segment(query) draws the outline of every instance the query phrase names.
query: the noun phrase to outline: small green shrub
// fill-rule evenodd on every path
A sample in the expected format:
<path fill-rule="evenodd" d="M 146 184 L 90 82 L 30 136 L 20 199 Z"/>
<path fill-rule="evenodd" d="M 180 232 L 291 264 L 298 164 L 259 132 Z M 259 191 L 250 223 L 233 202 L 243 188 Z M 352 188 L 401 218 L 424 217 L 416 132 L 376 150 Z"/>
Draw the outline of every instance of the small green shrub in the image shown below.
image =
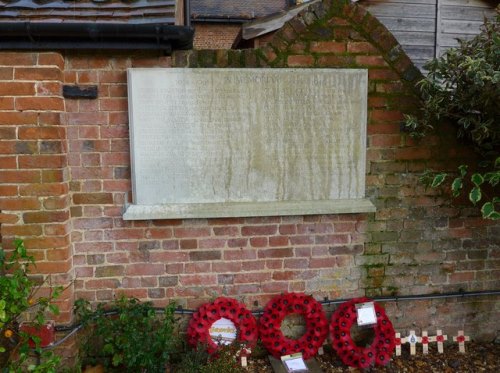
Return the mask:
<path fill-rule="evenodd" d="M 41 373 L 48 373 L 55 372 L 60 359 L 51 352 L 41 349 L 39 338 L 20 331 L 19 327 L 20 319 L 28 312 L 32 314 L 34 326 L 39 328 L 46 323 L 45 315 L 47 311 L 58 314 L 58 308 L 51 302 L 58 297 L 63 288 L 59 287 L 53 288 L 49 297 L 37 297 L 37 292 L 43 284 L 37 282 L 34 278 L 29 276 L 31 268 L 35 266 L 34 258 L 29 256 L 22 240 L 14 240 L 14 250 L 8 253 L 0 246 L 0 372 L 14 373 L 27 371 Z M 40 364 L 30 364 L 31 350 L 29 344 L 30 339 L 35 343 L 34 352 L 40 356 Z"/>
<path fill-rule="evenodd" d="M 81 347 L 82 361 L 83 365 L 92 364 L 90 365 L 102 364 L 107 371 L 146 372 L 164 372 L 173 352 L 177 349 L 180 338 L 174 334 L 175 320 L 174 314 L 175 305 L 171 304 L 165 308 L 162 315 L 157 314 L 156 310 L 150 302 L 141 302 L 134 298 L 121 297 L 109 305 L 99 304 L 94 311 L 88 301 L 78 300 L 75 304 L 75 311 L 85 328 L 84 338 Z"/>

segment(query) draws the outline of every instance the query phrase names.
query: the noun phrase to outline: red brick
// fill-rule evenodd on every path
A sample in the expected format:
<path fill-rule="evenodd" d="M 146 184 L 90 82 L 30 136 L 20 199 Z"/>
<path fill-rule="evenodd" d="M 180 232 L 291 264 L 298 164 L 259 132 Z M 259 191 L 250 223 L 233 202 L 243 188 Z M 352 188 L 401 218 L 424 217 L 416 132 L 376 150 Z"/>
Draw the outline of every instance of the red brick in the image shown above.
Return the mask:
<path fill-rule="evenodd" d="M 69 260 L 67 261 L 63 261 L 41 262 L 37 262 L 36 267 L 36 273 L 48 273 L 52 274 L 59 273 L 66 273 L 70 270 L 71 266 L 71 261 Z"/>
<path fill-rule="evenodd" d="M 212 229 L 215 235 L 218 236 L 237 236 L 239 233 L 239 228 L 234 226 L 228 226 L 226 227 L 213 227 Z"/>
<path fill-rule="evenodd" d="M 204 274 L 202 275 L 196 274 L 192 275 L 180 275 L 179 277 L 179 281 L 181 285 L 186 286 L 192 285 L 201 286 L 205 286 L 216 285 L 217 283 L 217 275 L 215 274 Z"/>
<path fill-rule="evenodd" d="M 327 257 L 323 258 L 312 258 L 309 260 L 309 264 L 308 268 L 331 268 L 335 267 L 336 263 L 336 258 L 334 257 Z"/>
<path fill-rule="evenodd" d="M 32 65 L 36 64 L 37 58 L 37 53 L 9 52 L 2 52 L 0 55 L 0 65 L 11 66 L 15 66 Z"/>
<path fill-rule="evenodd" d="M 125 267 L 125 275 L 132 276 L 136 276 L 163 275 L 165 272 L 165 268 L 164 264 L 139 263 L 135 264 L 130 264 Z"/>
<path fill-rule="evenodd" d="M 197 249 L 198 247 L 198 241 L 195 239 L 184 239 L 180 240 L 180 248 L 183 249 Z"/>
<path fill-rule="evenodd" d="M 366 66 L 370 67 L 375 66 L 388 66 L 387 62 L 385 61 L 383 57 L 379 56 L 356 56 L 355 59 L 355 63 L 359 65 L 360 66 Z"/>
<path fill-rule="evenodd" d="M 4 125 L 14 125 L 33 124 L 37 124 L 37 113 L 32 113 L 4 112 L 0 112 L 0 122 Z"/>
<path fill-rule="evenodd" d="M 206 227 L 200 228 L 183 228 L 177 227 L 179 228 L 174 228 L 174 236 L 180 238 L 190 238 L 205 237 L 209 237 L 210 235 L 210 228 Z"/>
<path fill-rule="evenodd" d="M 215 250 L 211 250 L 209 251 L 191 251 L 189 254 L 189 259 L 192 261 L 205 261 L 220 260 L 222 256 L 222 255 L 221 251 Z"/>
<path fill-rule="evenodd" d="M 73 196 L 73 203 L 78 205 L 87 204 L 95 204 L 99 205 L 106 204 L 113 204 L 113 195 L 110 193 L 74 193 Z"/>
<path fill-rule="evenodd" d="M 250 260 L 255 259 L 257 258 L 257 254 L 255 250 L 253 249 L 241 249 L 237 250 L 224 250 L 223 252 L 224 260 Z"/>
<path fill-rule="evenodd" d="M 99 82 L 102 83 L 125 83 L 126 81 L 126 72 L 124 71 L 99 71 Z"/>
<path fill-rule="evenodd" d="M 16 171 L 0 171 L 0 183 L 41 183 L 41 175 L 40 171 L 36 170 L 20 170 Z"/>
<path fill-rule="evenodd" d="M 16 214 L 11 214 L 1 213 L 0 211 L 0 223 L 9 224 L 16 224 L 19 219 Z"/>
<path fill-rule="evenodd" d="M 17 198 L 13 199 L 9 198 L 0 198 L 0 210 L 20 211 L 21 210 L 35 210 L 39 209 L 41 205 L 40 201 L 36 198 Z"/>
<path fill-rule="evenodd" d="M 266 237 L 254 237 L 250 238 L 250 246 L 255 248 L 266 247 L 268 246 L 268 238 Z"/>
<path fill-rule="evenodd" d="M 403 114 L 399 111 L 376 110 L 375 110 L 373 110 L 369 112 L 369 116 L 370 120 L 374 122 L 387 121 L 400 121 L 404 118 Z"/>
<path fill-rule="evenodd" d="M 47 110 L 64 111 L 64 100 L 60 98 L 46 97 L 17 97 L 15 101 L 15 106 L 16 110 L 24 111 L 25 110 L 38 110 L 42 111 Z"/>
<path fill-rule="evenodd" d="M 373 135 L 369 136 L 369 142 L 371 147 L 388 147 L 401 146 L 402 140 L 400 135 L 389 135 L 385 134 L 387 135 Z"/>
<path fill-rule="evenodd" d="M 18 194 L 18 186 L 16 185 L 0 185 L 0 196 L 7 197 L 13 196 L 17 196 Z"/>
<path fill-rule="evenodd" d="M 288 237 L 286 236 L 277 236 L 273 237 L 270 237 L 269 240 L 269 246 L 272 247 L 278 247 L 287 246 L 288 244 Z"/>
<path fill-rule="evenodd" d="M 310 51 L 312 52 L 327 53 L 344 53 L 346 50 L 346 44 L 341 42 L 329 41 L 315 41 L 310 43 Z"/>
<path fill-rule="evenodd" d="M 315 236 L 315 243 L 318 244 L 333 244 L 331 245 L 339 244 L 343 244 L 350 243 L 350 239 L 349 235 L 345 234 L 336 234 L 334 235 L 323 235 Z"/>
<path fill-rule="evenodd" d="M 1 156 L 0 159 L 0 164 L 3 169 L 17 169 L 18 166 L 17 161 L 17 157 L 15 156 Z"/>
<path fill-rule="evenodd" d="M 273 235 L 277 233 L 277 225 L 264 225 L 262 226 L 243 226 L 241 230 L 242 235 L 245 236 L 256 236 Z"/>
<path fill-rule="evenodd" d="M 347 66 L 352 65 L 354 61 L 354 57 L 352 56 L 327 55 L 326 55 L 319 57 L 317 64 L 322 67 L 343 67 Z"/>
<path fill-rule="evenodd" d="M 61 54 L 53 52 L 46 52 L 42 53 L 38 53 L 38 65 L 52 66 L 56 66 L 62 70 L 65 66 L 65 62 L 63 57 Z"/>
<path fill-rule="evenodd" d="M 115 229 L 107 231 L 105 231 L 105 239 L 108 240 L 108 239 L 115 240 L 127 240 L 140 239 L 144 238 L 144 230 L 142 229 L 137 229 L 125 228 L 119 229 L 115 228 Z"/>
<path fill-rule="evenodd" d="M 19 156 L 18 158 L 19 168 L 61 168 L 65 166 L 66 160 L 65 156 L 61 155 L 37 155 L 35 156 L 28 155 L 24 156 Z"/>
<path fill-rule="evenodd" d="M 127 99 L 123 98 L 111 98 L 107 99 L 101 99 L 100 102 L 100 110 L 105 111 L 126 111 L 128 108 L 128 104 Z"/>
<path fill-rule="evenodd" d="M 71 113 L 67 115 L 68 119 L 68 125 L 106 125 L 108 121 L 108 117 L 107 113 L 101 112 L 85 112 L 83 113 Z"/>
<path fill-rule="evenodd" d="M 24 236 L 38 236 L 42 235 L 42 226 L 38 224 L 25 224 L 21 225 L 7 225 L 2 228 L 2 234 L 5 236 L 15 236 L 19 237 Z"/>
<path fill-rule="evenodd" d="M 279 226 L 279 233 L 283 235 L 289 235 L 296 234 L 296 225 L 294 224 L 283 224 Z"/>
<path fill-rule="evenodd" d="M 0 96 L 25 96 L 34 95 L 36 91 L 35 90 L 35 84 L 28 82 L 2 82 L 0 85 Z"/>
<path fill-rule="evenodd" d="M 13 78 L 13 73 L 14 69 L 10 67 L 0 67 L 0 80 L 12 80 Z"/>
<path fill-rule="evenodd" d="M 280 258 L 293 257 L 293 250 L 290 248 L 280 248 L 278 249 L 271 249 L 259 250 L 258 255 L 259 258 Z"/>
<path fill-rule="evenodd" d="M 72 256 L 69 249 L 49 249 L 51 250 L 47 250 L 46 255 L 47 260 L 50 261 L 63 261 L 68 259 Z"/>
<path fill-rule="evenodd" d="M 397 159 L 404 160 L 428 159 L 432 158 L 431 157 L 431 153 L 430 149 L 421 147 L 413 147 L 411 148 L 405 148 L 397 149 L 396 154 Z"/>
<path fill-rule="evenodd" d="M 57 80 L 62 81 L 63 77 L 62 71 L 58 68 L 54 67 L 31 67 L 27 68 L 23 67 L 15 67 L 14 72 L 14 80 L 31 80 L 36 81 Z"/>
<path fill-rule="evenodd" d="M 222 248 L 226 245 L 226 240 L 224 239 L 200 239 L 198 244 L 199 248 L 204 249 L 202 248 L 213 249 Z"/>
<path fill-rule="evenodd" d="M 260 283 L 271 280 L 271 273 L 269 272 L 251 272 L 247 273 L 236 273 L 234 276 L 234 283 L 237 284 Z"/>
<path fill-rule="evenodd" d="M 25 223 L 44 223 L 63 222 L 69 219 L 69 211 L 41 211 L 39 212 L 27 212 L 23 213 L 23 219 Z"/>
<path fill-rule="evenodd" d="M 376 86 L 376 92 L 383 93 L 401 93 L 404 89 L 404 87 L 402 83 L 398 82 L 395 82 L 391 83 L 377 83 Z"/>
<path fill-rule="evenodd" d="M 312 66 L 314 62 L 314 57 L 309 55 L 289 55 L 287 59 L 287 63 L 289 67 L 291 67 Z"/>
<path fill-rule="evenodd" d="M 5 139 L 15 139 L 16 137 L 16 128 L 12 127 L 0 127 L 0 139 L 4 140 Z"/>
<path fill-rule="evenodd" d="M 36 83 L 36 92 L 37 96 L 61 96 L 62 92 L 62 86 L 60 82 L 38 82 L 40 83 Z"/>
<path fill-rule="evenodd" d="M 64 128 L 58 127 L 40 127 L 20 127 L 18 131 L 18 139 L 34 139 L 36 140 L 41 139 L 62 139 L 65 133 Z"/>
<path fill-rule="evenodd" d="M 368 54 L 377 53 L 378 49 L 370 43 L 368 42 L 349 42 L 347 45 L 347 51 L 350 53 L 361 53 Z"/>

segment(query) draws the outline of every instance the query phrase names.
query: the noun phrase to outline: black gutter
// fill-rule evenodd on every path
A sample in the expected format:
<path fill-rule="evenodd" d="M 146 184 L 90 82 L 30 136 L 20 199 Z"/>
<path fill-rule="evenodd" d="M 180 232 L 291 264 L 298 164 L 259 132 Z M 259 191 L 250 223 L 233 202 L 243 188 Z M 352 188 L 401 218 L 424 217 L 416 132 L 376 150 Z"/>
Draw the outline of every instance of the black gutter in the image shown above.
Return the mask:
<path fill-rule="evenodd" d="M 227 23 L 242 24 L 256 19 L 254 18 L 234 17 L 226 16 L 191 16 L 191 22 L 208 23 Z"/>
<path fill-rule="evenodd" d="M 67 49 L 124 49 L 161 50 L 168 54 L 177 49 L 192 49 L 194 31 L 191 27 L 160 23 L 137 24 L 115 23 L 82 23 L 4 22 L 0 24 L 0 50 L 27 50 L 42 50 L 50 49 L 54 50 Z"/>

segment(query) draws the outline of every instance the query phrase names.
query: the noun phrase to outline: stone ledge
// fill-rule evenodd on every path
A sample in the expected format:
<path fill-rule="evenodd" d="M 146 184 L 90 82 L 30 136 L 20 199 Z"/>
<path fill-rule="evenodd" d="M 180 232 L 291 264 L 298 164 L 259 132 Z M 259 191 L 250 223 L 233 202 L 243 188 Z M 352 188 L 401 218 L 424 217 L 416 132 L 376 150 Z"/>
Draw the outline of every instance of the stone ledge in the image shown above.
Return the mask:
<path fill-rule="evenodd" d="M 322 214 L 343 214 L 375 212 L 376 208 L 369 199 L 343 199 L 341 200 L 300 201 L 262 202 L 231 202 L 192 204 L 137 205 L 132 204 L 125 206 L 125 210 L 123 216 L 123 220 L 179 219 L 200 218 L 250 217 L 265 216 L 315 215 Z"/>

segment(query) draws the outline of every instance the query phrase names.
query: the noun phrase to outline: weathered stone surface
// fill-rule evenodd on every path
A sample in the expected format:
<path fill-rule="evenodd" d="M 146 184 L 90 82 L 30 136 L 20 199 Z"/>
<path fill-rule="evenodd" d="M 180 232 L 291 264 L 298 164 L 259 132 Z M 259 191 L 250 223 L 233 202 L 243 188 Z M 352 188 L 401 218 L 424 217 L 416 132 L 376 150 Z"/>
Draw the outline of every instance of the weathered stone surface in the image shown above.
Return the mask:
<path fill-rule="evenodd" d="M 163 206 L 149 211 L 142 208 L 143 218 L 206 217 L 267 215 L 374 211 L 370 203 L 363 208 L 355 202 L 365 197 L 365 159 L 367 74 L 365 70 L 299 69 L 130 69 L 129 74 L 129 87 L 134 205 Z M 236 203 L 257 205 L 248 214 L 228 207 Z M 141 212 L 136 208 L 124 215 L 126 219 L 140 219 Z M 331 205 L 346 200 L 347 211 L 331 210 Z M 264 207 L 266 203 L 279 203 L 270 211 Z M 293 212 L 296 202 L 305 202 Z M 319 209 L 308 212 L 308 204 Z"/>

